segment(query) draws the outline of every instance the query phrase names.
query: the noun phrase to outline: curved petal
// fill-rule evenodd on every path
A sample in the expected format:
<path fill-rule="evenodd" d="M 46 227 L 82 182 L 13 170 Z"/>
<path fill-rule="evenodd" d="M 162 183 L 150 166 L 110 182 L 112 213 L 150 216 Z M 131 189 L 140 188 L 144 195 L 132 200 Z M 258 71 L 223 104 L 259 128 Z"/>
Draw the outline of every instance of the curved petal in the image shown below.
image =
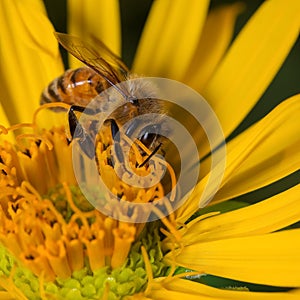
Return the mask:
<path fill-rule="evenodd" d="M 10 127 L 10 124 L 8 119 L 5 113 L 5 111 L 2 106 L 2 104 L 0 101 L 0 126 L 3 126 L 6 128 Z M 6 135 L 2 133 L 1 127 L 0 128 L 0 141 L 6 140 L 13 143 L 15 140 L 13 135 Z M 1 296 L 0 298 L 1 300 Z"/>
<path fill-rule="evenodd" d="M 183 77 L 186 72 L 198 43 L 207 12 L 209 0 L 200 1 L 194 0 L 187 2 L 183 0 L 176 1 L 168 0 L 154 1 L 143 32 L 135 57 L 133 65 L 133 70 L 135 73 L 154 76 L 166 77 L 179 80 Z"/>
<path fill-rule="evenodd" d="M 184 227 L 179 231 L 182 235 L 182 243 L 185 245 L 189 245 L 200 242 L 205 242 L 231 238 L 236 237 L 242 237 L 263 234 L 279 230 L 297 222 L 300 221 L 300 210 L 299 206 L 300 196 L 300 184 L 259 203 L 235 210 L 227 213 L 219 214 L 209 218 L 203 219 L 203 216 L 198 217 Z"/>
<path fill-rule="evenodd" d="M 285 0 L 265 1 L 258 10 L 248 22 L 238 36 L 209 82 L 204 89 L 202 93 L 210 103 L 219 118 L 226 136 L 228 136 L 232 131 L 241 121 L 255 104 L 268 86 L 277 72 L 299 35 L 300 3 L 298 0 L 291 0 L 287 6 Z"/>
<path fill-rule="evenodd" d="M 9 127 L 9 125 L 10 125 L 4 110 L 2 106 L 2 104 L 0 101 L 0 125 L 4 126 L 5 127 Z"/>
<path fill-rule="evenodd" d="M 96 0 L 91 0 L 87 1 L 83 0 L 67 0 L 68 10 L 68 32 L 73 35 L 83 38 L 89 41 L 89 37 L 92 36 L 105 43 L 115 54 L 120 55 L 121 51 L 121 38 L 120 19 L 119 4 L 118 0 L 105 0 L 100 2 Z M 76 68 L 83 65 L 71 55 L 69 57 L 69 64 L 71 68 Z"/>
<path fill-rule="evenodd" d="M 203 31 L 193 58 L 183 81 L 191 87 L 201 93 L 201 91 L 213 73 L 224 54 L 228 46 L 231 41 L 237 16 L 242 10 L 244 6 L 242 3 L 238 2 L 233 4 L 221 6 L 209 13 L 203 29 Z"/>
<path fill-rule="evenodd" d="M 300 169 L 300 140 L 287 148 L 271 156 L 269 155 L 263 156 L 265 160 L 256 162 L 256 164 L 251 166 L 247 159 L 245 163 L 237 171 L 228 182 L 218 192 L 214 198 L 214 203 L 230 199 L 255 190 L 268 185 Z M 260 153 L 259 149 L 255 154 Z M 250 161 L 252 157 L 250 155 L 249 159 Z M 255 162 L 252 158 L 253 163 Z"/>
<path fill-rule="evenodd" d="M 276 286 L 289 287 L 300 287 L 300 229 L 295 229 L 275 233 L 248 237 L 233 238 L 209 242 L 197 242 L 191 245 L 183 247 L 178 253 L 178 255 L 175 259 L 176 263 L 187 268 L 205 273 L 247 282 Z"/>
<path fill-rule="evenodd" d="M 272 183 L 286 176 L 299 169 L 300 165 L 300 155 L 299 150 L 300 134 L 300 95 L 296 95 L 282 103 L 272 111 L 269 115 L 228 143 L 227 148 L 228 153 L 227 162 L 228 169 L 232 166 L 231 175 L 225 176 L 221 188 L 215 196 L 214 201 L 219 201 L 228 199 L 262 187 Z M 247 156 L 243 156 L 243 152 L 251 150 Z M 243 157 L 239 165 L 237 157 Z M 235 152 L 235 156 L 230 154 Z"/>
<path fill-rule="evenodd" d="M 265 117 L 257 123 L 250 127 L 245 132 L 238 136 L 227 144 L 226 168 L 224 174 L 220 174 L 223 178 L 219 192 L 214 196 L 213 203 L 222 200 L 222 187 L 230 184 L 230 180 L 235 177 L 243 165 L 247 170 L 247 159 L 251 162 L 250 166 L 256 162 L 261 163 L 281 153 L 299 141 L 299 115 L 300 107 L 299 94 L 283 102 L 279 105 Z M 210 159 L 201 163 L 201 168 L 205 171 L 207 175 L 201 179 L 191 197 L 180 207 L 176 213 L 177 218 L 180 222 L 184 222 L 188 218 L 200 207 L 205 206 L 212 196 L 209 191 L 215 192 L 214 185 L 206 187 L 208 180 L 212 173 L 218 171 L 217 168 L 222 167 L 217 165 L 215 170 L 210 170 Z M 266 183 L 280 175 L 285 170 L 280 170 L 278 166 L 270 166 L 270 170 L 273 174 L 264 174 L 261 170 L 261 179 L 266 178 Z M 253 187 L 256 183 L 265 184 L 258 177 L 254 179 Z M 288 163 L 294 169 L 294 163 L 297 165 L 297 161 Z M 202 195 L 206 188 L 208 191 L 203 198 Z M 231 186 L 233 190 L 233 195 L 235 192 L 235 187 Z M 266 155 L 260 158 L 260 154 Z M 259 151 L 257 156 L 255 151 Z M 251 178 L 246 179 L 250 182 Z M 285 169 L 286 172 L 291 169 Z M 236 187 L 237 191 L 240 188 Z"/>
<path fill-rule="evenodd" d="M 208 286 L 195 282 L 183 279 L 171 279 L 159 278 L 153 285 L 153 289 L 150 291 L 149 296 L 151 299 L 160 300 L 166 300 L 164 299 L 173 300 L 181 299 L 198 300 L 229 300 L 233 299 L 242 300 L 240 299 L 247 300 L 294 300 L 298 299 L 300 293 L 299 289 L 288 292 L 255 292 L 243 291 L 239 290 L 237 291 L 231 290 L 219 289 Z"/>
<path fill-rule="evenodd" d="M 1 102 L 8 118 L 11 123 L 27 122 L 31 121 L 33 112 L 38 107 L 40 95 L 46 85 L 63 71 L 63 67 L 61 61 L 57 42 L 53 34 L 54 29 L 47 17 L 42 1 L 30 0 L 22 1 L 0 1 L 0 22 L 1 42 L 0 61 L 1 59 L 0 72 L 0 80 Z"/>

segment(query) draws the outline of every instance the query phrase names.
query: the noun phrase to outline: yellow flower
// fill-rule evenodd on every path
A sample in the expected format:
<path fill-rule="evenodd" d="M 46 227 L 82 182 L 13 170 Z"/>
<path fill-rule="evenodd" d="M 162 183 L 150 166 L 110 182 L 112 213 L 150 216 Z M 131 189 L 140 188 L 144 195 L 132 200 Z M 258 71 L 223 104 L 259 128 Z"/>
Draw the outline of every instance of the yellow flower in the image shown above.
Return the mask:
<path fill-rule="evenodd" d="M 133 223 L 112 219 L 94 208 L 85 198 L 73 174 L 72 146 L 65 133 L 65 119 L 61 120 L 58 113 L 45 110 L 37 110 L 39 95 L 48 82 L 63 72 L 57 44 L 41 0 L 0 1 L 1 59 L 1 109 L 0 181 L 1 197 L 0 224 L 0 299 L 179 299 L 298 299 L 300 294 L 300 229 L 288 227 L 300 221 L 299 197 L 300 188 L 299 184 L 273 196 L 248 206 L 240 202 L 227 201 L 266 186 L 297 171 L 300 163 L 299 145 L 300 95 L 295 95 L 284 101 L 258 122 L 227 142 L 226 166 L 222 182 L 209 207 L 199 210 L 199 201 L 212 174 L 210 156 L 205 156 L 209 151 L 207 143 L 199 150 L 202 156 L 200 179 L 195 189 L 178 209 L 168 216 L 150 223 Z M 188 84 L 205 97 L 218 117 L 227 139 L 257 102 L 273 79 L 299 35 L 300 5 L 298 0 L 291 0 L 287 6 L 284 0 L 273 0 L 263 3 L 230 45 L 236 17 L 242 8 L 241 4 L 228 5 L 208 11 L 209 1 L 187 1 L 158 0 L 153 2 L 137 51 L 132 68 L 134 73 L 150 76 L 168 77 Z M 117 1 L 103 1 L 103 8 L 99 10 L 99 1 L 68 1 L 70 16 L 69 31 L 89 40 L 93 35 L 102 40 L 118 54 L 120 50 L 119 10 Z M 134 202 L 152 202 L 166 194 L 166 187 L 162 181 L 149 188 L 136 189 L 123 183 L 114 173 L 110 163 L 108 133 L 103 131 L 104 138 L 97 145 L 97 156 L 100 172 L 112 191 L 122 199 Z M 148 174 L 148 165 L 139 168 L 143 159 L 138 150 L 132 149 L 130 160 L 137 173 Z M 172 166 L 166 164 L 173 185 L 174 179 Z M 98 201 L 105 201 L 105 195 L 97 194 Z M 78 64 L 72 57 L 70 66 L 74 67 Z M 214 282 L 221 279 L 222 283 L 216 288 Z"/>

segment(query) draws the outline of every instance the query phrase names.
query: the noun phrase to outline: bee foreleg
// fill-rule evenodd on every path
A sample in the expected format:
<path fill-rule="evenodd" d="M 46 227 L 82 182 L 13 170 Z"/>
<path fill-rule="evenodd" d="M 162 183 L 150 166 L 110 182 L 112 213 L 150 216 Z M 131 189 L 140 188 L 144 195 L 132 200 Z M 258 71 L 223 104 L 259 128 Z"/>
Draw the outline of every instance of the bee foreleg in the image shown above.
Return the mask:
<path fill-rule="evenodd" d="M 69 128 L 72 139 L 73 139 L 77 138 L 81 149 L 88 157 L 92 159 L 95 155 L 95 144 L 93 139 L 92 138 L 86 131 L 79 122 L 77 117 L 75 113 L 74 112 L 72 105 L 69 110 L 68 117 L 69 124 Z"/>
<path fill-rule="evenodd" d="M 113 119 L 109 119 L 106 121 L 109 121 L 111 126 L 111 134 L 114 141 L 114 148 L 116 156 L 117 159 L 120 164 L 124 163 L 124 158 L 122 149 L 120 145 L 120 139 L 119 128 L 115 120 Z"/>
<path fill-rule="evenodd" d="M 112 137 L 115 142 L 120 142 L 120 135 L 116 134 L 119 132 L 119 128 L 115 120 L 113 119 L 108 119 L 108 120 L 110 123 L 111 127 L 111 131 Z"/>
<path fill-rule="evenodd" d="M 75 113 L 74 112 L 73 106 L 71 106 L 68 113 L 68 117 L 69 129 L 71 137 L 73 138 L 75 133 L 76 127 L 78 126 L 79 122 L 77 117 Z"/>
<path fill-rule="evenodd" d="M 142 163 L 138 165 L 138 168 L 142 167 L 147 163 L 148 163 L 153 156 L 157 153 L 160 148 L 162 144 L 163 143 L 159 143 L 155 148 L 150 154 Z"/>

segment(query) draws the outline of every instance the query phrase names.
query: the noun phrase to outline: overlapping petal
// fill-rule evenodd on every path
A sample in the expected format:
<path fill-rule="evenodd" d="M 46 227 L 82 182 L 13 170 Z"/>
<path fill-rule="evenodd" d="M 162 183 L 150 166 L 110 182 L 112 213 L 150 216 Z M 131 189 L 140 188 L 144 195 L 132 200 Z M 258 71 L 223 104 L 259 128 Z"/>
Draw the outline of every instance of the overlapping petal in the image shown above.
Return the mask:
<path fill-rule="evenodd" d="M 180 265 L 201 272 L 242 281 L 268 285 L 288 287 L 299 287 L 300 283 L 300 275 L 299 271 L 300 267 L 300 229 L 295 229 L 268 234 L 249 236 L 206 242 L 200 241 L 184 247 L 178 251 L 178 255 L 175 260 Z"/>
<path fill-rule="evenodd" d="M 220 121 L 226 136 L 238 125 L 251 109 L 268 86 L 280 67 L 299 35 L 300 3 L 298 0 L 291 0 L 287 6 L 286 1 L 282 0 L 265 1 L 245 26 L 236 39 L 209 82 L 204 89 L 202 93 L 212 106 Z"/>
<path fill-rule="evenodd" d="M 241 7 L 237 4 L 214 12 L 209 16 L 201 36 L 209 1 L 178 1 L 164 0 L 154 2 L 134 63 L 134 71 L 145 75 L 162 76 L 186 81 L 200 92 L 204 86 L 204 93 L 219 117 L 227 135 L 232 131 L 254 105 L 275 75 L 298 35 L 299 29 L 299 1 L 291 0 L 287 6 L 284 0 L 267 1 L 245 27 L 229 51 L 222 63 L 218 66 L 230 41 L 236 16 Z M 279 232 L 275 232 L 300 220 L 299 207 L 300 184 L 261 203 L 224 214 L 208 215 L 197 218 L 180 229 L 177 237 L 182 236 L 180 247 L 166 256 L 165 261 L 171 265 L 175 262 L 179 265 L 202 272 L 255 283 L 279 286 L 299 287 L 300 277 L 300 229 Z M 0 109 L 1 124 L 8 125 L 8 118 L 14 122 L 28 120 L 38 103 L 37 93 L 62 70 L 56 42 L 51 32 L 53 28 L 47 20 L 42 1 L 26 0 L 20 2 L 0 2 L 0 25 L 5 22 L 3 37 L 7 43 L 3 47 L 2 56 L 10 67 L 8 73 L 0 71 L 1 102 L 6 111 Z M 300 109 L 299 95 L 284 102 L 262 120 L 228 143 L 227 166 L 221 188 L 214 201 L 223 201 L 273 182 L 296 170 L 300 161 L 299 147 Z M 69 33 L 88 39 L 92 35 L 103 41 L 116 53 L 120 54 L 120 26 L 118 1 L 98 1 L 68 0 L 69 13 Z M 220 290 L 197 283 L 172 277 L 152 279 L 150 275 L 147 290 L 125 299 L 176 299 L 180 298 L 203 299 L 298 299 L 300 295 L 299 289 L 284 293 L 255 293 L 243 291 Z M 198 209 L 200 199 L 210 175 L 210 158 L 200 165 L 203 177 L 192 197 L 174 214 L 178 224 L 185 221 Z M 64 169 L 65 159 L 55 161 L 56 167 L 44 165 L 43 169 L 49 167 L 53 177 Z M 22 46 L 18 47 L 17 39 L 9 37 L 16 24 L 17 37 L 23 36 Z M 69 161 L 69 169 L 59 177 L 62 182 L 68 181 L 72 167 Z M 163 242 L 166 250 L 174 250 L 174 242 L 167 239 Z M 39 184 L 38 171 L 33 174 L 29 182 Z M 30 103 L 37 97 L 35 106 L 26 105 L 26 112 L 20 103 Z M 78 67 L 78 62 L 72 58 L 71 67 Z M 30 157 L 26 157 L 29 170 L 32 164 Z M 26 86 L 34 90 L 25 96 Z M 44 194 L 48 190 L 41 182 L 40 186 Z M 16 66 L 20 66 L 17 77 L 13 72 Z M 33 62 L 32 49 L 38 53 Z M 5 292 L 0 291 L 0 297 L 8 297 Z M 17 104 L 10 105 L 11 99 L 16 99 Z M 39 171 L 39 163 L 34 170 Z"/>
<path fill-rule="evenodd" d="M 220 240 L 237 237 L 249 236 L 269 233 L 286 227 L 299 221 L 300 219 L 300 211 L 296 208 L 299 206 L 300 194 L 300 185 L 298 185 L 259 203 L 226 213 L 221 214 L 205 219 L 202 217 L 197 218 L 180 230 L 180 231 L 183 236 L 182 241 L 184 245 L 191 245 L 197 242 L 204 242 Z"/>
<path fill-rule="evenodd" d="M 230 183 L 231 179 L 238 180 L 244 179 L 243 183 L 246 191 L 252 188 L 257 188 L 269 183 L 289 174 L 299 166 L 299 161 L 289 161 L 283 170 L 279 167 L 290 158 L 285 155 L 289 148 L 291 154 L 296 151 L 288 147 L 293 147 L 299 140 L 299 112 L 300 106 L 299 96 L 294 96 L 279 105 L 265 117 L 260 121 L 252 126 L 242 134 L 235 138 L 227 144 L 226 166 L 221 186 L 212 203 L 226 199 L 243 192 L 239 187 Z M 203 204 L 207 203 L 210 194 L 206 193 L 205 199 L 200 198 L 213 171 L 210 168 L 210 161 L 209 159 L 201 164 L 202 171 L 206 174 L 201 180 L 192 195 L 179 209 L 176 214 L 178 219 L 182 223 Z M 255 177 L 253 181 L 250 177 L 246 178 L 242 177 L 238 179 L 239 175 L 244 174 L 245 171 Z M 259 169 L 263 164 L 267 165 L 271 172 L 266 173 Z M 282 160 L 282 164 L 271 164 L 276 159 Z M 257 175 L 250 171 L 256 168 L 259 172 Z M 222 196 L 222 188 L 224 185 L 224 196 Z M 297 159 L 298 155 L 296 152 L 293 156 Z M 211 190 L 213 193 L 215 190 L 212 185 Z M 266 182 L 262 181 L 265 177 Z M 216 168 L 220 168 L 217 164 Z"/>
<path fill-rule="evenodd" d="M 294 300 L 298 299 L 300 294 L 300 290 L 298 289 L 285 293 L 281 292 L 265 293 L 259 292 L 239 291 L 220 289 L 218 289 L 194 282 L 182 279 L 175 279 L 171 280 L 160 278 L 154 285 L 149 295 L 150 299 L 160 300 L 166 300 L 164 299 L 173 300 L 181 299 L 198 300 L 208 300 L 212 299 L 221 300 L 229 300 L 234 299 L 239 300 L 243 299 L 244 300 Z M 140 298 L 143 299 L 149 299 L 149 298 Z"/>
<path fill-rule="evenodd" d="M 241 194 L 260 188 L 276 181 L 286 176 L 299 169 L 300 155 L 297 146 L 300 140 L 300 95 L 296 95 L 283 102 L 277 107 L 272 112 L 259 122 L 238 136 L 227 145 L 228 154 L 227 161 L 227 168 L 222 185 L 215 198 L 214 201 L 218 201 L 234 197 Z"/>
<path fill-rule="evenodd" d="M 271 232 L 284 228 L 300 220 L 299 204 L 300 196 L 300 184 L 290 189 L 273 197 L 254 205 L 204 219 L 200 217 L 194 220 L 181 229 L 182 239 L 182 249 L 178 250 L 177 263 L 188 268 L 202 272 L 239 280 L 269 285 L 288 286 L 298 286 L 300 280 L 298 275 L 300 255 L 300 245 L 299 238 L 300 230 L 285 231 L 280 234 Z M 172 244 L 166 238 L 164 246 L 172 250 Z M 172 261 L 174 254 L 166 255 Z"/>
<path fill-rule="evenodd" d="M 2 126 L 9 127 L 9 120 L 8 120 L 3 107 L 2 108 L 2 104 L 0 101 L 0 123 Z"/>
<path fill-rule="evenodd" d="M 183 0 L 176 1 L 168 0 L 163 1 L 154 1 L 139 43 L 132 70 L 138 74 L 153 76 L 166 77 L 178 80 L 182 79 L 188 68 L 198 43 L 206 16 L 209 1 L 205 0 L 201 1 L 194 0 L 187 2 Z"/>
<path fill-rule="evenodd" d="M 96 0 L 91 0 L 87 1 L 83 0 L 68 0 L 67 4 L 68 6 L 68 33 L 80 37 L 85 40 L 89 41 L 90 37 L 92 36 L 105 43 L 115 54 L 120 55 L 121 51 L 121 33 L 120 22 L 119 1 L 115 0 L 105 0 L 100 2 Z M 69 64 L 71 68 L 76 68 L 83 65 L 71 55 L 69 55 Z"/>
<path fill-rule="evenodd" d="M 63 67 L 61 61 L 57 42 L 53 34 L 54 29 L 47 17 L 42 1 L 30 0 L 22 1 L 0 1 L 0 8 L 1 55 L 0 78 L 1 102 L 8 120 L 12 123 L 31 121 L 34 109 L 38 107 L 39 103 L 40 93 L 46 85 L 63 71 Z"/>
<path fill-rule="evenodd" d="M 267 155 L 265 160 L 259 162 L 258 160 L 251 166 L 248 161 L 240 167 L 227 183 L 219 190 L 214 199 L 214 202 L 224 201 L 255 190 L 272 183 L 299 170 L 300 158 L 300 143 L 299 141 L 271 156 Z"/>
<path fill-rule="evenodd" d="M 211 11 L 208 15 L 194 55 L 183 81 L 191 87 L 201 93 L 203 88 L 217 67 L 231 41 L 237 16 L 242 11 L 244 6 L 241 2 L 238 2 L 233 4 L 221 6 Z"/>

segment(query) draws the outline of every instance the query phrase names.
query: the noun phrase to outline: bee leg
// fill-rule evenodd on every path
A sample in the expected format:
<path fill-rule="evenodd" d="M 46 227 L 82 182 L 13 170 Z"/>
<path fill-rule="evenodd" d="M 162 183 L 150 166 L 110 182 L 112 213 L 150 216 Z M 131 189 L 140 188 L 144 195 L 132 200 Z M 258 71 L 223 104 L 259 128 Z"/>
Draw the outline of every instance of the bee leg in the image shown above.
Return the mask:
<path fill-rule="evenodd" d="M 147 163 L 148 163 L 153 156 L 157 153 L 160 148 L 162 144 L 161 142 L 160 144 L 158 144 L 155 148 L 150 154 L 142 163 L 138 165 L 138 168 L 142 167 Z"/>
<path fill-rule="evenodd" d="M 82 106 L 74 105 L 71 106 L 71 107 L 73 111 L 82 112 L 80 113 L 84 112 L 84 114 L 89 115 L 94 115 L 102 111 L 99 109 L 94 109 Z"/>
<path fill-rule="evenodd" d="M 119 163 L 124 163 L 124 157 L 123 152 L 120 145 L 120 135 L 118 134 L 119 130 L 119 128 L 115 120 L 113 119 L 108 119 L 108 120 L 110 123 L 111 127 L 111 131 L 112 137 L 114 141 L 114 148 L 116 156 L 117 159 Z"/>
<path fill-rule="evenodd" d="M 68 112 L 68 119 L 69 127 L 69 131 L 73 140 L 75 132 L 77 126 L 79 123 L 78 119 L 72 107 L 73 106 L 71 106 Z"/>
<path fill-rule="evenodd" d="M 114 141 L 119 143 L 120 141 L 120 135 L 116 134 L 119 132 L 119 128 L 115 120 L 113 119 L 108 119 L 109 123 L 110 121 L 111 127 L 111 131 L 112 137 Z"/>
<path fill-rule="evenodd" d="M 120 144 L 119 145 L 120 139 L 120 135 L 116 133 L 120 132 L 119 131 L 119 128 L 117 124 L 114 119 L 109 119 L 111 126 L 111 131 L 114 142 L 115 151 L 117 158 L 120 163 L 124 162 L 124 158 L 122 150 Z M 145 164 L 149 162 L 152 157 L 157 153 L 162 145 L 162 143 L 159 143 L 155 148 L 142 163 L 138 165 L 139 168 L 144 166 Z M 129 126 L 126 132 L 126 135 L 130 137 L 131 134 L 133 130 L 133 126 Z M 151 136 L 152 140 L 154 140 L 154 137 L 150 134 L 145 134 L 146 138 Z M 137 125 L 137 124 L 133 122 L 132 124 Z M 156 136 L 155 134 L 155 138 L 156 140 Z M 145 141 L 141 141 L 144 142 L 145 144 Z"/>
<path fill-rule="evenodd" d="M 95 144 L 93 139 L 92 138 L 86 131 L 79 122 L 77 117 L 72 106 L 71 106 L 68 113 L 69 128 L 72 139 L 73 139 L 77 138 L 81 149 L 90 159 L 94 158 L 95 154 Z"/>

